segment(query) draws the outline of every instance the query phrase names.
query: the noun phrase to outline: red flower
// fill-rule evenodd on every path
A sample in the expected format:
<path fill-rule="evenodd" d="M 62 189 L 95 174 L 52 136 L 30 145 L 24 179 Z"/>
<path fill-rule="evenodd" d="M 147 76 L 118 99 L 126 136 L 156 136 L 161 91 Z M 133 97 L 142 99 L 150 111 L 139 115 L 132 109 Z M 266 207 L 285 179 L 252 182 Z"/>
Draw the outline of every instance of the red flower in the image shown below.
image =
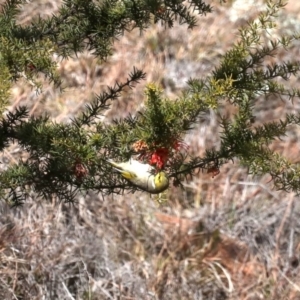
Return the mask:
<path fill-rule="evenodd" d="M 213 166 L 209 168 L 208 167 L 207 173 L 212 173 L 212 178 L 213 178 L 219 174 L 220 174 L 220 171 L 218 166 Z"/>
<path fill-rule="evenodd" d="M 175 151 L 179 151 L 180 149 L 184 149 L 185 151 L 188 150 L 189 146 L 187 144 L 180 140 L 175 140 L 173 144 L 173 148 Z"/>
<path fill-rule="evenodd" d="M 155 165 L 160 169 L 162 169 L 167 161 L 169 157 L 169 150 L 166 148 L 158 148 L 151 154 L 149 162 L 151 165 Z"/>

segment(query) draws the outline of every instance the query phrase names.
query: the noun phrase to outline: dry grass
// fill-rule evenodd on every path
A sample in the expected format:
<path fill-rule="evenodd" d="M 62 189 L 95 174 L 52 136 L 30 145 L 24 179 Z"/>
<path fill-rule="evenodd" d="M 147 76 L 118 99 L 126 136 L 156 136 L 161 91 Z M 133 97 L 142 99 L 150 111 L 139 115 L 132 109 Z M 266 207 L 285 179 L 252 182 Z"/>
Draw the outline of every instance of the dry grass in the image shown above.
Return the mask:
<path fill-rule="evenodd" d="M 10 210 L 5 203 L 0 203 L 0 299 L 158 299 L 252 299 L 280 299 L 293 300 L 300 299 L 299 255 L 300 247 L 300 202 L 297 196 L 273 190 L 268 177 L 253 178 L 236 163 L 222 167 L 220 175 L 213 179 L 210 174 L 201 174 L 192 181 L 186 182 L 184 191 L 174 187 L 168 192 L 168 202 L 160 206 L 146 194 L 140 193 L 104 198 L 92 193 L 85 197 L 80 197 L 74 205 L 56 203 L 55 199 L 33 199 L 20 208 Z M 248 18 L 254 18 L 261 8 L 261 1 L 238 0 L 219 7 L 217 1 L 214 13 L 200 20 L 197 28 L 191 31 L 179 26 L 169 30 L 155 25 L 143 33 L 131 32 L 115 43 L 115 54 L 105 63 L 98 62 L 88 52 L 67 61 L 57 61 L 67 91 L 61 94 L 51 86 L 45 86 L 42 94 L 38 95 L 29 86 L 20 81 L 13 89 L 10 109 L 22 104 L 29 106 L 32 116 L 48 112 L 56 122 L 68 122 L 70 117 L 77 114 L 94 93 L 100 93 L 106 86 L 125 79 L 134 66 L 147 71 L 147 79 L 132 90 L 127 91 L 108 113 L 106 118 L 121 117 L 129 112 L 133 113 L 143 105 L 143 90 L 146 83 L 154 81 L 162 86 L 169 97 L 175 97 L 190 77 L 206 76 L 218 63 L 220 56 L 235 42 L 238 26 L 245 25 Z M 201 155 L 207 147 L 218 146 L 219 141 L 216 115 L 211 111 L 196 129 L 185 138 L 193 153 Z M 282 114 L 299 108 L 299 104 L 292 105 L 281 101 L 265 101 L 259 100 L 257 112 L 257 122 L 278 119 Z M 299 1 L 292 0 L 280 17 L 280 31 L 300 29 Z M 61 1 L 39 1 L 24 6 L 20 22 L 27 23 L 37 12 L 50 14 L 56 10 Z M 282 141 L 274 143 L 274 148 L 298 162 L 298 128 L 292 128 L 290 134 Z M 3 163 L 13 162 L 23 154 L 12 144 L 10 151 L 3 153 L 1 159 Z M 299 56 L 297 44 L 291 53 L 281 53 L 280 60 Z M 299 78 L 292 78 L 290 84 L 299 84 Z M 230 114 L 231 108 L 227 108 L 226 113 Z"/>

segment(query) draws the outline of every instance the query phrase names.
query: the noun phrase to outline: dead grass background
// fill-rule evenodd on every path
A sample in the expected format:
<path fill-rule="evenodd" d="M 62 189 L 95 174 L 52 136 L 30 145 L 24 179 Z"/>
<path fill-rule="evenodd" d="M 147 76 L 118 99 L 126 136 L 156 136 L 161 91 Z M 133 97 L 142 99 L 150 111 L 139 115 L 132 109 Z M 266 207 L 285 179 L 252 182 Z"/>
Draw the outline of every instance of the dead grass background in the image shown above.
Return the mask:
<path fill-rule="evenodd" d="M 293 300 L 300 299 L 299 255 L 300 247 L 300 204 L 298 196 L 273 190 L 268 177 L 253 178 L 236 163 L 222 167 L 221 174 L 213 179 L 207 174 L 201 174 L 192 181 L 186 182 L 184 191 L 172 187 L 168 194 L 168 201 L 163 205 L 158 205 L 145 192 L 104 198 L 94 193 L 78 198 L 78 202 L 73 205 L 59 203 L 54 199 L 32 199 L 19 208 L 11 209 L 4 203 L 0 202 L 0 299 L 146 299 L 252 299 L 280 299 Z M 221 5 L 216 0 L 214 13 L 199 19 L 198 27 L 191 31 L 180 25 L 168 30 L 155 24 L 143 33 L 136 31 L 128 33 L 114 44 L 115 53 L 105 62 L 99 62 L 86 52 L 75 58 L 57 62 L 66 89 L 63 94 L 46 84 L 42 94 L 38 95 L 24 81 L 13 86 L 10 109 L 20 105 L 28 105 L 31 115 L 50 114 L 55 122 L 66 122 L 80 111 L 93 95 L 102 91 L 106 86 L 125 79 L 134 66 L 147 71 L 147 79 L 132 90 L 128 90 L 106 115 L 104 121 L 114 117 L 123 117 L 129 112 L 133 113 L 143 106 L 143 92 L 145 84 L 154 81 L 163 87 L 167 96 L 176 97 L 190 77 L 207 76 L 218 63 L 219 59 L 237 38 L 237 29 L 256 16 L 263 7 L 263 1 L 237 0 Z M 218 146 L 219 141 L 216 115 L 211 111 L 193 132 L 186 136 L 185 140 L 190 146 L 190 151 L 201 155 L 207 147 Z M 265 101 L 259 100 L 257 111 L 257 121 L 278 119 L 284 113 L 299 110 L 299 102 L 293 104 L 273 100 Z M 37 0 L 25 5 L 18 22 L 26 24 L 39 14 L 45 17 L 55 12 L 62 2 L 58 0 Z M 300 29 L 300 1 L 290 0 L 286 8 L 279 16 L 279 26 L 274 33 L 293 32 Z M 299 143 L 299 129 L 295 127 L 282 141 L 274 143 L 274 147 L 294 161 L 298 161 Z M 23 153 L 15 144 L 1 155 L 2 164 L 14 163 Z M 299 59 L 299 43 L 290 52 L 280 54 L 279 60 Z M 285 84 L 299 85 L 299 78 L 292 78 Z M 223 111 L 229 114 L 231 107 Z"/>

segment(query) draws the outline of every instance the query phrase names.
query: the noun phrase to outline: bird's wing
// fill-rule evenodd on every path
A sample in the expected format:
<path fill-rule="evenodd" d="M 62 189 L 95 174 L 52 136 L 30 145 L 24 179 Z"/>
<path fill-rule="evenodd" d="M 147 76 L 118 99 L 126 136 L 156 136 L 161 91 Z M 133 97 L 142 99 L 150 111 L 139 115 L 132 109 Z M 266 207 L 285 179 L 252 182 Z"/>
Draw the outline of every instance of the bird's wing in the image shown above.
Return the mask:
<path fill-rule="evenodd" d="M 136 173 L 135 173 L 128 171 L 120 171 L 122 176 L 126 179 L 131 180 L 135 179 L 137 177 Z"/>
<path fill-rule="evenodd" d="M 112 160 L 107 160 L 114 168 L 116 171 L 120 172 L 123 177 L 129 180 L 131 180 L 137 177 L 136 173 L 134 170 L 134 166 L 129 163 L 130 162 L 117 163 Z"/>
<path fill-rule="evenodd" d="M 152 170 L 154 168 L 148 164 L 142 163 L 136 160 L 131 159 L 130 161 L 129 159 L 129 163 L 132 168 L 136 170 L 140 170 L 142 172 L 148 172 Z"/>
<path fill-rule="evenodd" d="M 153 169 L 149 164 L 145 164 L 133 159 L 128 160 L 130 161 L 125 162 L 117 163 L 112 160 L 107 160 L 114 168 L 116 170 L 122 174 L 122 176 L 129 180 L 133 179 L 137 177 L 139 178 L 147 176 L 147 174 L 150 176 Z"/>

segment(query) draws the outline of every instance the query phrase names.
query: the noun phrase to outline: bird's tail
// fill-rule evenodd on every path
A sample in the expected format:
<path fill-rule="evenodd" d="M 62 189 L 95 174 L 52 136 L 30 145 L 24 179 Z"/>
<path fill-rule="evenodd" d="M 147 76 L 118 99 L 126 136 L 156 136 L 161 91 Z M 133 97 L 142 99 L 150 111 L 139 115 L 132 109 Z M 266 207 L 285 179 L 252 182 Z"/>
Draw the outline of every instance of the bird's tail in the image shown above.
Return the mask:
<path fill-rule="evenodd" d="M 118 170 L 118 171 L 122 170 L 118 163 L 115 162 L 111 159 L 107 159 L 106 161 L 114 167 L 114 169 Z"/>
<path fill-rule="evenodd" d="M 131 180 L 136 177 L 136 174 L 128 170 L 126 170 L 126 166 L 125 168 L 124 163 L 117 163 L 110 159 L 108 159 L 107 162 L 111 164 L 113 167 L 113 169 L 120 173 L 125 178 L 129 180 Z"/>

